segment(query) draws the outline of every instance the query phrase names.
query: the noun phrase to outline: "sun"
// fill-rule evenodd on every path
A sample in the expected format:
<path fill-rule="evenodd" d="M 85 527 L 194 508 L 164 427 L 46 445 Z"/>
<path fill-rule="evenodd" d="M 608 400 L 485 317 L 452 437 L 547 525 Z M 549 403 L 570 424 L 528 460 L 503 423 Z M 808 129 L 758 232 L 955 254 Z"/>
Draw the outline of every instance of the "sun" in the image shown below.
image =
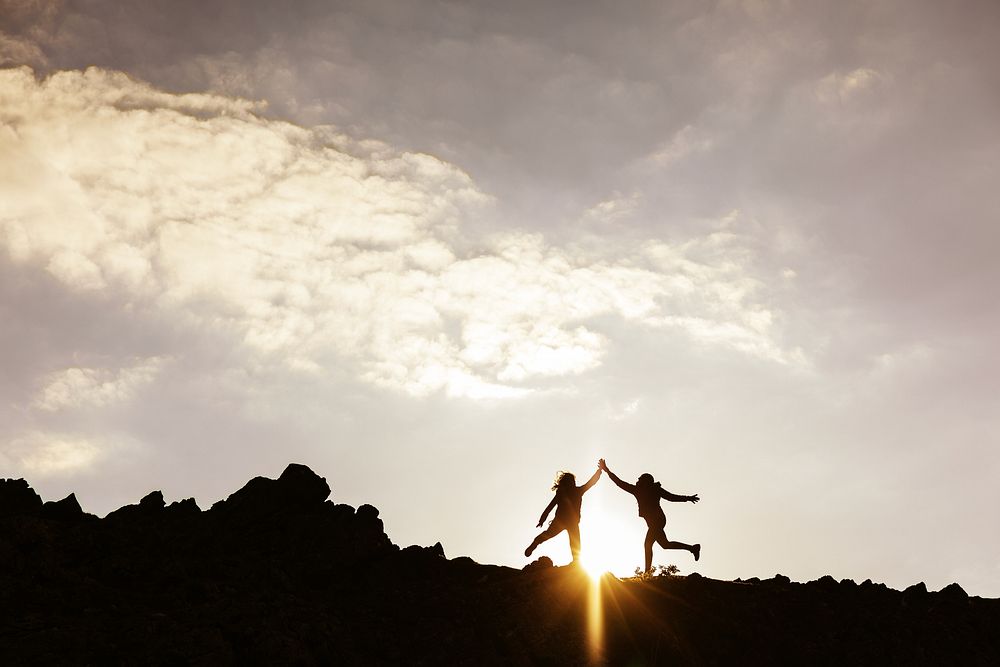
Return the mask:
<path fill-rule="evenodd" d="M 610 572 L 612 568 L 610 561 L 599 556 L 589 555 L 581 552 L 580 564 L 589 577 L 595 581 L 599 580 L 602 576 Z"/>
<path fill-rule="evenodd" d="M 580 564 L 590 577 L 595 580 L 609 572 L 621 577 L 632 571 L 638 554 L 641 560 L 641 540 L 635 543 L 627 522 L 632 517 L 623 517 L 607 513 L 600 502 L 592 502 L 585 506 L 581 523 L 581 545 Z M 587 500 L 599 501 L 599 497 Z"/>
<path fill-rule="evenodd" d="M 609 485 L 599 485 L 587 493 L 583 505 L 580 525 L 581 545 L 579 564 L 588 576 L 596 581 L 609 572 L 619 578 L 631 576 L 643 559 L 644 523 L 636 517 L 634 501 Z M 557 564 L 566 563 L 571 555 L 567 536 L 563 533 L 539 546 L 535 556 L 547 555 Z"/>

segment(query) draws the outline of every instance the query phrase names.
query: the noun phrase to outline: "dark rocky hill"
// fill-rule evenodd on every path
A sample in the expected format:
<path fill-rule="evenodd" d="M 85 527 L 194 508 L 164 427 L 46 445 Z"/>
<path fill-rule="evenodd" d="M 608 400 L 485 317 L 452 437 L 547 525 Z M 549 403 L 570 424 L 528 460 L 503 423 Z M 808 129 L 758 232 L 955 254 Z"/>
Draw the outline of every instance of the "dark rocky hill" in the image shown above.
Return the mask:
<path fill-rule="evenodd" d="M 769 580 L 725 582 L 695 575 L 620 581 L 607 576 L 597 589 L 575 567 L 555 568 L 544 558 L 521 570 L 476 563 L 468 558 L 447 559 L 441 546 L 398 548 L 384 533 L 378 510 L 368 504 L 355 508 L 330 501 L 327 482 L 304 466 L 292 464 L 276 480 L 258 477 L 205 512 L 192 499 L 166 504 L 159 490 L 100 519 L 83 511 L 74 496 L 45 504 L 24 480 L 0 480 L 0 665 L 231 664 L 467 664 L 471 665 L 656 664 L 1000 664 L 1000 600 L 970 597 L 956 584 L 931 593 L 920 584 L 899 592 L 879 584 L 821 579 L 801 585 L 779 575 Z"/>

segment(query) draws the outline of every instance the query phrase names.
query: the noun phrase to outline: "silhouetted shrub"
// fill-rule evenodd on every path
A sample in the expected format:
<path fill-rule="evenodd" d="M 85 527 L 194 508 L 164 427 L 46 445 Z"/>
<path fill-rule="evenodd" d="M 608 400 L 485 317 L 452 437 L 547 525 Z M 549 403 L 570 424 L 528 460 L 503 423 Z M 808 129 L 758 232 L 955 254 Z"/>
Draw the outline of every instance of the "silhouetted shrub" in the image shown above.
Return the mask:
<path fill-rule="evenodd" d="M 656 577 L 671 577 L 679 574 L 681 570 L 674 564 L 664 566 L 662 565 L 655 567 L 653 571 L 646 573 L 639 567 L 635 568 L 633 577 L 628 578 L 629 580 L 642 581 L 646 581 Z"/>

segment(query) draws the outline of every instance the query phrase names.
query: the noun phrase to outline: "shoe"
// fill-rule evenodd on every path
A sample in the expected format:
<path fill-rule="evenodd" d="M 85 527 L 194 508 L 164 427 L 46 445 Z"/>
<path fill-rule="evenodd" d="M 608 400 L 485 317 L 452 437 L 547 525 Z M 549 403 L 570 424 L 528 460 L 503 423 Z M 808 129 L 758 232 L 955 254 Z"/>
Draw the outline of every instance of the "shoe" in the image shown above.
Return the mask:
<path fill-rule="evenodd" d="M 534 549 L 534 545 L 529 545 L 524 551 L 524 553 L 525 557 L 530 557 Z"/>
<path fill-rule="evenodd" d="M 698 561 L 700 557 L 701 548 L 701 544 L 695 544 L 693 547 L 692 552 L 694 556 L 694 561 Z"/>

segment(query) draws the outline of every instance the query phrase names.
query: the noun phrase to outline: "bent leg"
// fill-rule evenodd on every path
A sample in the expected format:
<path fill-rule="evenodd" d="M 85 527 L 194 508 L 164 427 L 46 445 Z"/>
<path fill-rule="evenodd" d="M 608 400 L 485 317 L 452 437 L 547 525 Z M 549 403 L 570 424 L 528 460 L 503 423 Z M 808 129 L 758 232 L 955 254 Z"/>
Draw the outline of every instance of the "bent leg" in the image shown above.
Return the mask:
<path fill-rule="evenodd" d="M 683 549 L 688 551 L 695 555 L 695 560 L 698 560 L 700 553 L 700 545 L 691 545 L 681 542 L 668 540 L 662 528 L 657 531 L 655 538 L 656 543 L 660 545 L 664 549 Z"/>
<path fill-rule="evenodd" d="M 546 541 L 554 537 L 564 530 L 564 526 L 558 525 L 553 522 L 550 526 L 537 535 L 529 546 L 524 551 L 525 556 L 530 556 L 537 546 Z"/>

